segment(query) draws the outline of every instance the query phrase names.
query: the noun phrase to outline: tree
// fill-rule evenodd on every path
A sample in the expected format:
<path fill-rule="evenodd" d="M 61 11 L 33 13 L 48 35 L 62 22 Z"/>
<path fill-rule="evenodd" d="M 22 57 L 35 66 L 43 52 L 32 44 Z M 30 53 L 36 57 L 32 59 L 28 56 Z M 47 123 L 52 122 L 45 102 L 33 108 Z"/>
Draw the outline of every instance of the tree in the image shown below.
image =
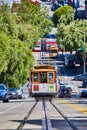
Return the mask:
<path fill-rule="evenodd" d="M 0 73 L 5 72 L 7 69 L 8 64 L 9 60 L 10 46 L 10 41 L 9 43 L 10 40 L 8 36 L 2 31 L 0 31 Z"/>
<path fill-rule="evenodd" d="M 23 2 L 19 5 L 18 6 L 18 10 L 17 15 L 19 18 L 21 23 L 24 24 L 26 23 L 32 25 L 34 29 L 36 25 L 38 27 L 38 31 L 41 36 L 42 37 L 44 33 L 49 33 L 47 32 L 52 30 L 50 29 L 54 26 L 53 25 L 52 21 L 47 18 L 48 11 L 46 10 L 41 11 L 41 7 L 38 5 L 33 4 L 29 2 L 23 1 L 25 2 Z"/>
<path fill-rule="evenodd" d="M 85 33 L 87 30 L 87 21 L 86 20 L 82 20 L 78 21 L 80 20 L 76 20 L 70 23 L 70 24 L 66 26 L 66 25 L 62 23 L 58 25 L 57 38 L 57 40 L 64 49 L 66 51 L 71 51 L 72 53 L 73 50 L 76 51 L 81 47 L 84 46 L 84 35 L 78 30 L 83 30 Z M 87 40 L 87 35 L 86 38 Z M 87 42 L 86 40 L 85 42 Z"/>
<path fill-rule="evenodd" d="M 59 19 L 62 18 L 60 17 L 66 15 L 69 20 L 71 17 L 70 15 L 72 14 L 68 15 L 70 16 L 70 18 L 65 14 L 69 14 L 66 12 L 69 10 L 73 13 L 72 9 L 71 11 L 72 7 L 73 6 L 63 6 L 59 8 L 54 12 L 53 17 L 53 21 L 55 26 L 57 26 L 58 22 L 59 24 Z"/>
<path fill-rule="evenodd" d="M 1 73 L 2 76 L 3 74 L 3 78 L 2 81 L 8 82 L 9 87 L 10 86 L 12 86 L 16 87 L 20 85 L 18 84 L 22 84 L 25 83 L 25 82 L 27 78 L 27 76 L 28 78 L 30 74 L 28 73 L 30 73 L 29 70 L 30 66 L 34 67 L 33 66 L 34 63 L 31 50 L 26 46 L 19 40 L 15 39 L 11 39 L 10 37 L 10 48 L 9 59 L 7 69 L 6 71 Z"/>
<path fill-rule="evenodd" d="M 18 36 L 18 30 L 16 20 L 16 15 L 11 13 L 11 9 L 10 11 L 9 7 L 6 6 L 1 8 L 3 8 L 3 11 L 0 12 L 0 31 L 4 30 L 2 31 L 4 32 L 8 35 L 10 35 L 15 38 L 16 37 Z"/>
<path fill-rule="evenodd" d="M 34 61 L 32 53 L 32 50 L 36 43 L 38 39 L 38 38 L 42 37 L 43 34 L 48 32 L 51 30 L 52 22 L 46 18 L 46 11 L 42 12 L 41 11 L 39 6 L 26 2 L 22 2 L 19 6 L 19 4 L 17 4 L 17 12 L 15 13 L 11 12 L 12 10 L 8 7 L 3 5 L 0 11 L 0 55 L 1 53 L 0 62 L 0 66 L 1 64 L 0 71 L 0 82 L 4 83 L 8 83 L 8 85 L 14 87 L 18 87 L 20 83 L 21 84 L 22 84 L 26 83 L 27 79 L 30 75 L 30 68 L 34 66 Z M 50 28 L 49 26 L 50 24 Z"/>
<path fill-rule="evenodd" d="M 66 13 L 63 15 L 62 14 L 59 20 L 59 24 L 62 23 L 66 24 L 64 25 L 69 25 L 70 23 L 74 21 L 75 17 L 75 11 L 76 13 L 75 9 L 71 8 L 72 9 L 68 9 Z"/>

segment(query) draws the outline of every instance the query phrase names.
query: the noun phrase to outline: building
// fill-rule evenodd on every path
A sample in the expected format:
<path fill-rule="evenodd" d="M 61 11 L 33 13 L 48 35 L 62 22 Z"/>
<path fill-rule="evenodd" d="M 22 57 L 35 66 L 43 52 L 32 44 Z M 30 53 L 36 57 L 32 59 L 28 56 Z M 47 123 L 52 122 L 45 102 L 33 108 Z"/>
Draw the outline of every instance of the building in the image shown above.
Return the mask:
<path fill-rule="evenodd" d="M 6 4 L 11 8 L 13 3 L 15 2 L 16 3 L 21 3 L 21 0 L 0 0 L 0 5 L 5 4 Z"/>

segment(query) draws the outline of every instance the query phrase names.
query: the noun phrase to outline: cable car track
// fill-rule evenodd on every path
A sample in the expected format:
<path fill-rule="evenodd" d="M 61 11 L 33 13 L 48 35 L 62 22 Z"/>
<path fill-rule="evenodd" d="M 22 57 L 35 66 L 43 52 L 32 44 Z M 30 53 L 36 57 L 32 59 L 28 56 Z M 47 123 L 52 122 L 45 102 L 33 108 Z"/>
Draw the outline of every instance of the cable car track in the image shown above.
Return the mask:
<path fill-rule="evenodd" d="M 47 115 L 46 104 L 44 100 L 43 101 L 43 115 L 42 126 L 42 130 L 52 130 L 52 128 L 50 120 L 48 114 Z"/>
<path fill-rule="evenodd" d="M 57 106 L 52 102 L 50 102 L 51 104 L 61 116 L 68 124 L 67 128 L 68 127 L 69 127 L 73 130 L 80 130 L 76 127 L 77 126 L 72 123 L 71 122 L 64 114 L 58 107 L 59 106 Z M 54 128 L 52 126 L 52 122 L 50 118 L 50 114 L 49 116 L 47 109 L 46 108 L 46 103 L 44 102 L 43 101 L 44 105 L 44 110 L 45 116 L 45 120 L 46 124 L 45 122 L 45 128 L 41 130 L 53 130 Z M 42 128 L 43 128 L 43 127 L 42 126 Z M 58 129 L 58 128 L 57 127 L 57 129 Z"/>
<path fill-rule="evenodd" d="M 55 110 L 56 112 L 56 114 L 53 113 L 54 117 L 56 117 L 57 122 L 57 124 L 59 120 L 59 123 L 61 118 L 65 123 L 67 127 L 67 129 L 78 130 L 79 130 L 76 125 L 71 122 L 68 117 L 65 116 L 64 113 L 60 108 L 60 107 L 55 105 L 55 103 L 45 100 L 41 100 L 41 102 L 39 102 L 39 101 L 35 103 L 24 119 L 17 129 L 18 130 L 23 130 L 23 128 L 29 119 L 30 120 L 31 120 L 30 115 L 31 114 L 35 113 L 34 110 L 34 108 L 35 110 L 38 103 L 43 103 L 42 104 L 42 108 L 41 105 L 41 104 L 40 105 L 41 109 L 40 107 L 40 111 L 42 114 L 41 118 L 40 120 L 42 121 L 41 125 L 42 123 L 41 128 L 43 130 L 53 130 L 55 126 L 58 130 L 60 127 L 60 125 L 61 125 L 62 128 L 60 129 L 62 130 L 63 127 L 64 129 L 64 126 L 62 126 L 62 123 L 58 125 L 53 126 L 53 122 L 54 122 L 52 118 L 51 112 Z M 30 123 L 28 127 L 29 128 L 31 129 L 28 130 L 32 129 L 30 130 L 33 130 L 33 125 L 32 128 L 30 128 Z M 37 112 L 37 121 L 39 117 L 39 116 Z M 50 109 L 51 109 L 49 112 L 49 107 L 48 106 L 52 107 Z M 57 115 L 58 113 L 58 117 Z M 33 122 L 32 124 L 34 124 Z"/>
<path fill-rule="evenodd" d="M 42 119 L 42 130 L 52 130 L 51 121 L 50 123 L 49 117 L 47 113 L 45 100 L 42 100 L 42 110 L 43 114 Z M 32 114 L 34 109 L 35 109 L 36 106 L 38 102 L 36 102 L 29 111 L 25 118 L 24 119 L 20 124 L 16 130 L 22 130 L 23 128 L 30 116 L 30 114 Z"/>
<path fill-rule="evenodd" d="M 62 111 L 63 110 L 61 110 L 57 107 L 56 106 L 56 105 L 51 102 L 52 105 L 57 111 L 64 119 L 69 125 L 72 129 L 73 130 L 78 130 L 78 128 L 72 123 L 70 121 L 64 114 Z"/>
<path fill-rule="evenodd" d="M 46 127 L 42 126 L 42 130 L 53 130 L 51 118 L 50 120 L 50 114 L 49 116 L 48 111 L 46 107 L 46 103 L 47 102 L 43 101 L 44 111 L 45 123 L 41 123 L 46 125 L 44 126 Z M 61 116 L 65 121 L 66 123 L 67 121 L 68 126 L 66 127 L 69 127 L 73 130 L 78 130 L 78 128 L 76 127 L 77 126 L 70 122 L 70 121 L 59 108 L 60 107 L 56 106 L 53 102 L 50 102 L 51 104 L 55 109 Z M 57 127 L 57 129 L 58 129 L 58 128 Z"/>
<path fill-rule="evenodd" d="M 37 102 L 36 102 L 29 111 L 25 117 L 16 130 L 22 130 L 23 126 L 24 126 L 26 121 L 29 117 L 30 115 L 33 111 L 37 104 Z"/>

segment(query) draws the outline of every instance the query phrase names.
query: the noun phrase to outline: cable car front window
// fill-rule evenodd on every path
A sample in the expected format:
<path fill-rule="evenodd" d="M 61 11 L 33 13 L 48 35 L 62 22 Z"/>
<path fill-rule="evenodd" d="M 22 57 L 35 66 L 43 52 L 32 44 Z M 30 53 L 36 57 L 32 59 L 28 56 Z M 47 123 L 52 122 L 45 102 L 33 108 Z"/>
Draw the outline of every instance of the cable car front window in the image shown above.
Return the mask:
<path fill-rule="evenodd" d="M 43 83 L 47 83 L 47 73 L 45 72 L 41 72 L 40 75 L 40 82 Z"/>
<path fill-rule="evenodd" d="M 49 80 L 49 81 L 53 81 L 53 73 L 49 73 L 49 78 L 48 76 Z"/>

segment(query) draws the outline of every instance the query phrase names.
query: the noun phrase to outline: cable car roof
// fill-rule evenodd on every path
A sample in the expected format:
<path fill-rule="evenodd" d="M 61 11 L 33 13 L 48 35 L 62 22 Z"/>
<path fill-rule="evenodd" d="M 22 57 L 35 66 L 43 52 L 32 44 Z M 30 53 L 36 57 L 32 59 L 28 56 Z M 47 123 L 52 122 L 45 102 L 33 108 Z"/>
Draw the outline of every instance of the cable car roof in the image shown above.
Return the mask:
<path fill-rule="evenodd" d="M 50 65 L 41 64 L 39 65 L 34 66 L 34 70 L 31 71 L 34 72 L 32 71 L 36 72 L 35 71 L 39 72 L 40 70 L 40 72 L 49 71 L 56 71 L 55 67 L 54 67 Z"/>
<path fill-rule="evenodd" d="M 46 65 L 48 64 L 44 65 L 46 64 L 42 64 L 34 66 L 35 69 L 53 69 L 54 67 L 50 65 Z"/>
<path fill-rule="evenodd" d="M 34 69 L 36 70 L 32 70 L 32 72 L 54 72 L 55 71 L 56 73 L 56 70 L 54 69 Z"/>

